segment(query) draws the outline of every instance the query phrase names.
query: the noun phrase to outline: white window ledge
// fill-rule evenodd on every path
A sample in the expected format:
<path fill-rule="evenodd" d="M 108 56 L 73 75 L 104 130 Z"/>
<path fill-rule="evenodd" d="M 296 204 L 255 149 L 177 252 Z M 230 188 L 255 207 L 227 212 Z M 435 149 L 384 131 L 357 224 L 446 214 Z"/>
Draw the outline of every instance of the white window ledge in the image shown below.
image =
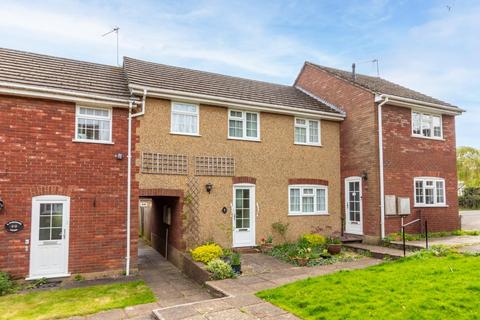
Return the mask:
<path fill-rule="evenodd" d="M 414 205 L 414 208 L 448 208 L 449 206 L 450 205 L 445 205 L 441 204 L 443 205 Z"/>
<path fill-rule="evenodd" d="M 253 138 L 252 139 L 236 137 L 228 137 L 227 140 L 237 140 L 241 141 L 256 142 L 261 142 L 261 139 L 257 139 Z"/>
<path fill-rule="evenodd" d="M 439 137 L 428 137 L 420 135 L 413 135 L 412 133 L 411 137 L 416 138 L 431 140 L 442 141 L 447 141 L 443 138 Z"/>
<path fill-rule="evenodd" d="M 294 142 L 294 145 L 308 146 L 315 147 L 324 147 L 322 146 L 324 145 L 320 144 L 304 143 Z"/>
<path fill-rule="evenodd" d="M 178 132 L 170 132 L 171 135 L 179 135 L 186 136 L 197 137 L 201 137 L 201 135 L 199 134 L 182 133 Z"/>
<path fill-rule="evenodd" d="M 84 139 L 72 139 L 73 142 L 78 143 L 85 143 L 102 144 L 113 145 L 114 143 L 110 141 L 100 141 Z"/>
<path fill-rule="evenodd" d="M 327 213 L 289 213 L 288 216 L 328 216 L 331 214 Z"/>

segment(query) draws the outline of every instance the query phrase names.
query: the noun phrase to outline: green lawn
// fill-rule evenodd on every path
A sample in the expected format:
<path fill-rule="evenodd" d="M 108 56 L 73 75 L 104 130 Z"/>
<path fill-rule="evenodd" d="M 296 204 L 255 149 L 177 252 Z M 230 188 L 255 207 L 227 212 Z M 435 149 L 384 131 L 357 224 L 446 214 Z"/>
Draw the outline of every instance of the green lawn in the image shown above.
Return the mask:
<path fill-rule="evenodd" d="M 84 315 L 94 313 L 105 310 L 152 302 L 156 300 L 154 295 L 148 286 L 145 285 L 143 281 L 135 281 L 133 282 L 94 286 L 81 288 L 34 292 L 23 294 L 12 294 L 0 297 L 0 320 L 13 319 L 19 320 L 28 319 L 59 319 L 76 315 Z"/>
<path fill-rule="evenodd" d="M 386 263 L 361 270 L 339 272 L 334 274 L 303 280 L 274 289 L 258 292 L 258 296 L 304 319 L 456 319 L 480 319 L 480 256 L 464 256 L 457 254 L 451 254 L 445 257 L 425 257 L 423 252 L 420 257 L 414 257 Z"/>

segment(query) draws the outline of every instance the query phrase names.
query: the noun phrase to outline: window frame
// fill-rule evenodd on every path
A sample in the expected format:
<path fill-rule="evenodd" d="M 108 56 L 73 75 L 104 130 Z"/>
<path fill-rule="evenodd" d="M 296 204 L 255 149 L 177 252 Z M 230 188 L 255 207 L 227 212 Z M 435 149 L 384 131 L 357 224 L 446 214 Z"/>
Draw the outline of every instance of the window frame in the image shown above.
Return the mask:
<path fill-rule="evenodd" d="M 288 186 L 288 216 L 310 216 L 325 215 L 329 215 L 328 200 L 328 186 L 324 185 L 300 184 L 294 184 Z M 313 195 L 313 201 L 314 211 L 312 212 L 303 212 L 303 205 L 304 189 L 314 189 Z M 300 189 L 300 211 L 291 211 L 291 189 Z M 317 190 L 325 190 L 325 210 L 317 210 L 318 203 L 317 200 Z"/>
<path fill-rule="evenodd" d="M 319 119 L 313 119 L 297 117 L 294 117 L 294 144 L 298 145 L 317 146 L 322 146 L 321 133 L 321 120 Z M 318 142 L 311 142 L 310 139 L 310 122 L 317 122 L 318 124 Z M 298 127 L 305 128 L 306 130 L 306 142 L 297 142 L 296 139 L 296 128 Z M 297 124 L 297 120 L 303 120 L 307 123 L 304 125 L 299 125 Z"/>
<path fill-rule="evenodd" d="M 425 112 L 420 111 L 412 109 L 411 114 L 411 135 L 414 137 L 427 139 L 438 140 L 444 140 L 443 129 L 443 118 L 442 114 Z M 423 116 L 430 116 L 431 118 L 431 135 L 429 136 L 423 135 L 422 122 L 423 124 L 422 120 Z M 440 119 L 440 136 L 434 136 L 434 132 L 433 117 L 436 117 Z M 420 117 L 419 123 L 420 129 L 420 133 L 415 133 L 414 130 L 414 114 L 418 114 Z"/>
<path fill-rule="evenodd" d="M 415 177 L 413 180 L 413 189 L 414 207 L 447 207 L 446 190 L 445 178 L 435 177 Z M 443 202 L 437 202 L 437 182 L 443 182 Z M 428 204 L 424 201 L 426 201 L 426 189 L 433 189 L 433 196 L 434 204 Z M 417 188 L 416 186 L 417 182 L 422 182 L 422 192 L 423 202 L 417 202 Z M 432 188 L 426 188 L 426 182 L 432 182 L 433 184 Z"/>
<path fill-rule="evenodd" d="M 260 113 L 258 112 L 245 110 L 233 109 L 228 108 L 228 114 L 227 133 L 228 139 L 237 140 L 256 141 L 260 141 Z M 247 137 L 247 113 L 251 114 L 255 114 L 257 117 L 257 124 L 256 129 L 257 133 L 257 137 Z M 230 136 L 230 120 L 242 121 L 242 137 Z M 242 114 L 241 118 L 232 116 L 230 112 L 238 112 Z"/>
<path fill-rule="evenodd" d="M 113 109 L 110 107 L 102 107 L 83 105 L 76 105 L 75 118 L 75 129 L 73 142 L 78 142 L 86 143 L 107 144 L 113 144 L 113 139 L 112 135 L 113 131 Z M 79 131 L 78 133 L 79 118 L 85 119 L 102 120 L 104 121 L 107 120 L 110 122 L 109 131 L 109 140 L 97 140 L 81 138 L 78 137 Z M 99 116 L 91 115 L 83 115 L 79 113 L 81 108 L 91 109 L 104 110 L 108 110 L 108 117 Z"/>
<path fill-rule="evenodd" d="M 171 101 L 170 108 L 170 134 L 179 135 L 196 136 L 200 136 L 200 108 L 199 104 L 189 102 L 177 101 Z M 176 114 L 180 114 L 192 116 L 196 116 L 197 123 L 196 124 L 197 132 L 195 133 L 179 132 L 173 130 L 174 118 L 174 113 Z M 174 106 L 177 104 L 194 106 L 196 110 L 196 112 L 195 113 L 187 111 L 174 111 Z"/>

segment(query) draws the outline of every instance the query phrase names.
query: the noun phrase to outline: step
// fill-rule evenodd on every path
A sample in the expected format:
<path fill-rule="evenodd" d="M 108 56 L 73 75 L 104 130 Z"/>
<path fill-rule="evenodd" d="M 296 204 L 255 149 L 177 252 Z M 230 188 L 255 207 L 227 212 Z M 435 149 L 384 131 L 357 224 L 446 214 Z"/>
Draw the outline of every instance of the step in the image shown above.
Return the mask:
<path fill-rule="evenodd" d="M 252 253 L 259 253 L 261 252 L 259 248 L 257 247 L 240 247 L 236 248 L 233 248 L 233 251 L 239 253 L 243 254 Z"/>
<path fill-rule="evenodd" d="M 345 233 L 340 239 L 342 243 L 355 243 L 362 242 L 363 240 L 363 236 L 355 235 L 353 234 L 349 234 Z"/>
<path fill-rule="evenodd" d="M 403 242 L 401 241 L 392 241 L 386 244 L 386 246 L 388 246 L 390 248 L 401 250 L 403 251 Z M 420 250 L 425 249 L 425 245 L 421 246 L 422 245 L 410 244 L 407 243 L 405 246 L 406 250 L 411 251 L 416 251 Z"/>
<path fill-rule="evenodd" d="M 364 244 L 362 243 L 347 243 L 342 246 L 352 249 L 356 251 L 363 252 L 369 252 L 373 258 L 382 259 L 387 258 L 394 259 L 398 259 L 403 257 L 403 250 L 380 246 Z M 412 252 L 407 251 L 407 256 L 412 254 Z"/>

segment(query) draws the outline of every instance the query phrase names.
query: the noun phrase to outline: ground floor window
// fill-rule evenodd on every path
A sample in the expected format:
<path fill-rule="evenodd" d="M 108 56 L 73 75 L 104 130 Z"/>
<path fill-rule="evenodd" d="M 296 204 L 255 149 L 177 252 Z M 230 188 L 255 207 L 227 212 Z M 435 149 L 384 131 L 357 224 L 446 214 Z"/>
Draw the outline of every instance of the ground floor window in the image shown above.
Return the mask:
<path fill-rule="evenodd" d="M 289 189 L 289 215 L 301 215 L 324 214 L 328 214 L 328 187 L 321 185 L 290 185 L 288 191 Z"/>
<path fill-rule="evenodd" d="M 420 177 L 414 178 L 415 196 L 415 206 L 443 206 L 446 204 L 445 193 L 445 180 L 441 178 L 431 177 Z"/>

